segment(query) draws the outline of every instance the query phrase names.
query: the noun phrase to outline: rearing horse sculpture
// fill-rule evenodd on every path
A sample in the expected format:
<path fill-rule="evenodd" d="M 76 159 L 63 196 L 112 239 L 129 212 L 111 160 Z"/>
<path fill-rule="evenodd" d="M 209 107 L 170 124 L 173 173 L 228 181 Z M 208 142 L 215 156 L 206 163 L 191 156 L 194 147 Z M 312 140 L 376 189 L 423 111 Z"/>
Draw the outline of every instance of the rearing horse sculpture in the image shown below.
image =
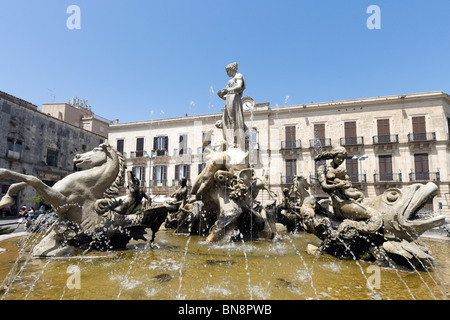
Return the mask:
<path fill-rule="evenodd" d="M 36 177 L 19 173 L 5 169 L 0 169 L 0 180 L 9 178 L 23 182 L 12 185 L 0 202 L 0 209 L 14 203 L 12 197 L 19 190 L 27 186 L 33 187 L 54 209 L 60 218 L 70 220 L 79 224 L 84 224 L 88 227 L 92 224 L 88 222 L 92 220 L 91 212 L 98 212 L 97 201 L 104 198 L 111 198 L 119 192 L 118 187 L 123 184 L 124 180 L 125 168 L 123 156 L 118 152 L 110 147 L 108 143 L 104 143 L 90 151 L 83 154 L 77 154 L 73 160 L 77 168 L 92 167 L 88 170 L 78 171 L 67 176 L 50 187 Z"/>
<path fill-rule="evenodd" d="M 0 180 L 8 178 L 20 181 L 9 188 L 7 193 L 0 201 L 0 208 L 13 204 L 13 197 L 17 191 L 27 186 L 31 186 L 52 206 L 60 218 L 52 230 L 35 249 L 36 255 L 52 256 L 57 255 L 73 254 L 74 250 L 67 250 L 67 247 L 79 247 L 83 250 L 92 245 L 97 249 L 123 248 L 131 238 L 144 240 L 145 228 L 150 227 L 154 234 L 167 215 L 167 209 L 164 207 L 146 210 L 136 214 L 122 215 L 107 209 L 114 197 L 118 195 L 119 189 L 123 184 L 126 168 L 122 154 L 113 148 L 106 142 L 88 152 L 76 155 L 73 161 L 78 168 L 90 168 L 72 173 L 50 187 L 34 176 L 27 175 L 4 169 L 0 169 Z"/>

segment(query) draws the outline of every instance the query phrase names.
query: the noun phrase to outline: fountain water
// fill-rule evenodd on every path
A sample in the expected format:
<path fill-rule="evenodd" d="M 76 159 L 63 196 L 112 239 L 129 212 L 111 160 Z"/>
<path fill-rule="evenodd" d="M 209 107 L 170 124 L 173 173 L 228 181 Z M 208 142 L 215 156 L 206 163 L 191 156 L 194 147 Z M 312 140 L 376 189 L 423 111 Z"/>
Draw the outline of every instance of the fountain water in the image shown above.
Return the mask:
<path fill-rule="evenodd" d="M 55 227 L 19 239 L 15 238 L 3 241 L 1 245 L 9 250 L 0 255 L 1 299 L 247 299 L 446 299 L 450 265 L 447 243 L 427 242 L 434 253 L 435 264 L 429 264 L 423 259 L 405 261 L 413 270 L 400 269 L 392 256 L 385 252 L 383 264 L 372 276 L 369 269 L 376 260 L 367 253 L 380 252 L 385 242 L 387 250 L 402 244 L 411 250 L 416 248 L 414 229 L 406 229 L 406 234 L 399 235 L 391 228 L 390 212 L 384 212 L 390 219 L 383 220 L 383 228 L 376 229 L 363 220 L 356 221 L 366 229 L 350 224 L 343 228 L 340 221 L 305 192 L 301 197 L 301 204 L 292 210 L 299 214 L 299 220 L 294 224 L 303 226 L 307 231 L 281 232 L 275 228 L 277 209 L 276 202 L 265 178 L 255 177 L 241 134 L 231 137 L 229 132 L 246 128 L 242 114 L 241 97 L 245 82 L 232 65 L 227 70 L 232 78 L 226 87 L 219 95 L 227 101 L 223 121 L 217 124 L 224 136 L 224 149 L 209 153 L 206 168 L 194 183 L 192 193 L 196 197 L 192 201 L 185 196 L 176 201 L 134 214 L 119 214 L 132 212 L 137 198 L 130 198 L 130 206 L 116 203 L 111 195 L 114 190 L 108 183 L 96 188 L 97 197 L 76 194 L 76 198 L 58 185 L 53 190 L 45 187 L 42 191 L 58 204 L 62 199 L 68 202 L 55 207 L 60 216 Z M 103 151 L 118 161 L 106 164 L 111 173 L 105 174 L 117 188 L 126 173 L 119 156 L 108 144 L 102 144 L 97 151 L 75 157 L 79 165 L 87 157 L 98 160 L 99 166 L 106 166 Z M 183 213 L 175 223 L 177 234 L 166 224 L 153 243 L 154 236 L 169 212 L 169 218 L 174 213 Z M 320 139 L 314 139 L 314 153 L 319 156 L 324 150 Z M 27 177 L 2 170 L 0 176 L 31 180 Z M 68 285 L 72 272 L 78 272 L 79 287 Z M 269 195 L 268 201 L 257 204 L 259 190 Z M 379 277 L 380 287 L 375 287 L 370 280 L 374 276 Z M 146 231 L 152 231 L 152 245 L 148 245 L 149 237 L 145 237 Z M 250 109 L 250 122 L 253 129 L 254 111 Z M 55 257 L 46 257 L 44 248 L 50 250 Z M 78 227 L 61 223 L 63 217 Z M 78 249 L 67 254 L 67 244 Z M 307 248 L 311 244 L 320 249 L 313 252 Z M 44 259 L 33 259 L 37 251 Z M 371 213 L 381 205 L 367 208 Z M 94 249 L 87 245 L 89 240 L 95 243 Z M 228 121 L 226 117 L 235 117 L 236 122 Z M 47 243 L 56 241 L 56 249 Z M 408 239 L 408 243 L 401 242 L 401 236 Z M 414 254 L 424 256 L 426 252 L 418 252 Z M 360 209 L 351 201 L 354 210 Z M 64 257 L 58 257 L 58 253 L 66 253 Z M 425 271 L 416 270 L 421 266 Z M 53 197 L 60 194 L 65 197 Z"/>

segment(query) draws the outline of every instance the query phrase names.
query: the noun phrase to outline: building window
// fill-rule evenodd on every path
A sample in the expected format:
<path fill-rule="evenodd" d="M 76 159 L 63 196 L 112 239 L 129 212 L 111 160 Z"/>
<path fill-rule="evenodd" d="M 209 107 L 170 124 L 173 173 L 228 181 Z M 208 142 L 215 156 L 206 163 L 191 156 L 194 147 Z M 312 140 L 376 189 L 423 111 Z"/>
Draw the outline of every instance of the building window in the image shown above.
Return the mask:
<path fill-rule="evenodd" d="M 285 147 L 288 148 L 295 148 L 296 146 L 296 127 L 294 126 L 286 126 L 285 129 Z"/>
<path fill-rule="evenodd" d="M 132 168 L 132 172 L 136 178 L 140 181 L 140 186 L 145 186 L 145 178 L 146 170 L 145 166 L 138 166 Z"/>
<path fill-rule="evenodd" d="M 296 159 L 286 159 L 285 161 L 285 165 L 286 175 L 283 180 L 283 177 L 282 180 L 282 184 L 291 184 L 293 183 L 293 179 L 297 174 L 297 168 Z"/>
<path fill-rule="evenodd" d="M 360 180 L 358 168 L 358 159 L 352 159 L 352 157 L 348 157 L 346 160 L 346 167 L 347 173 L 350 178 L 352 182 L 359 182 Z"/>
<path fill-rule="evenodd" d="M 178 165 L 175 165 L 175 175 L 174 179 L 177 180 L 182 179 L 180 178 L 184 177 L 189 180 L 190 178 L 190 165 L 182 164 Z"/>
<path fill-rule="evenodd" d="M 211 134 L 208 132 L 203 132 L 202 135 L 202 153 L 204 152 L 205 148 L 211 148 Z"/>
<path fill-rule="evenodd" d="M 357 139 L 356 122 L 354 121 L 350 121 L 352 122 L 346 122 L 344 123 L 345 139 L 345 145 L 356 145 L 357 143 Z"/>
<path fill-rule="evenodd" d="M 47 149 L 47 165 L 50 166 L 57 167 L 58 165 L 58 151 L 50 149 Z"/>
<path fill-rule="evenodd" d="M 188 153 L 187 146 L 187 140 L 188 136 L 184 134 L 179 136 L 179 147 L 178 154 L 181 155 L 186 154 Z"/>
<path fill-rule="evenodd" d="M 153 169 L 153 180 L 152 182 L 154 186 L 166 186 L 167 184 L 167 166 L 154 166 Z"/>
<path fill-rule="evenodd" d="M 20 159 L 22 155 L 22 142 L 17 140 L 9 139 L 7 139 L 7 150 L 6 157 L 12 159 Z"/>
<path fill-rule="evenodd" d="M 155 150 L 157 155 L 158 156 L 162 156 L 167 154 L 168 146 L 168 136 L 160 136 L 158 137 L 154 137 L 154 143 L 153 150 Z"/>
<path fill-rule="evenodd" d="M 116 146 L 117 151 L 121 152 L 123 155 L 124 149 L 124 140 L 122 139 L 118 139 L 117 142 L 117 148 Z"/>
<path fill-rule="evenodd" d="M 414 180 L 418 181 L 416 180 L 422 181 L 422 180 L 426 181 L 430 180 L 429 163 L 428 158 L 428 154 L 426 153 L 421 153 L 419 154 L 414 154 L 414 161 L 415 175 Z"/>
<path fill-rule="evenodd" d="M 136 143 L 136 157 L 143 157 L 144 153 L 144 138 L 137 138 Z"/>
<path fill-rule="evenodd" d="M 382 181 L 393 181 L 392 159 L 392 155 L 380 155 L 379 158 L 379 165 L 380 175 L 379 180 Z"/>

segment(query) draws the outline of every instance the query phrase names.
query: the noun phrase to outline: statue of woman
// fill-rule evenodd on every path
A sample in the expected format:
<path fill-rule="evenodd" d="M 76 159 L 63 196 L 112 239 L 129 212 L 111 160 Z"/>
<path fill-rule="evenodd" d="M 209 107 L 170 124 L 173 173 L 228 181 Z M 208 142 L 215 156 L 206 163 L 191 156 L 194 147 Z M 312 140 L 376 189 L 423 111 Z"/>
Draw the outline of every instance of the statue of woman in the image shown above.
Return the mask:
<path fill-rule="evenodd" d="M 245 81 L 242 74 L 238 73 L 238 64 L 234 62 L 225 67 L 227 74 L 231 79 L 223 90 L 219 90 L 217 94 L 221 99 L 226 100 L 226 104 L 222 119 L 222 129 L 227 148 L 237 148 L 245 150 L 245 132 L 246 130 L 244 120 L 243 109 L 241 100 L 243 92 L 245 89 Z"/>
<path fill-rule="evenodd" d="M 347 156 L 347 150 L 343 147 L 336 147 L 330 151 L 326 151 L 316 156 L 315 161 L 326 159 L 333 159 L 329 164 L 321 165 L 317 170 L 318 179 L 323 191 L 330 195 L 332 202 L 333 212 L 336 217 L 343 219 L 360 220 L 365 219 L 369 220 L 367 224 L 356 224 L 349 221 L 344 225 L 354 225 L 358 229 L 365 231 L 369 231 L 373 232 L 381 226 L 381 217 L 378 212 L 362 204 L 364 197 L 363 193 L 357 189 L 352 187 L 351 181 L 345 169 L 339 167 L 343 162 Z"/>

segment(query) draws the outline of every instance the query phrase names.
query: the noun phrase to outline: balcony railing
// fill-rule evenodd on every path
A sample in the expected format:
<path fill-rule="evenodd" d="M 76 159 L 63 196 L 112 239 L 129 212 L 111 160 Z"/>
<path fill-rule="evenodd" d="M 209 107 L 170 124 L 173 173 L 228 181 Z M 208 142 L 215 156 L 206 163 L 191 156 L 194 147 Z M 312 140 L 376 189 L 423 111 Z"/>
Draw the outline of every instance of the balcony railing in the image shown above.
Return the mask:
<path fill-rule="evenodd" d="M 173 152 L 174 157 L 175 156 L 188 155 L 192 154 L 192 152 L 191 148 L 175 148 Z"/>
<path fill-rule="evenodd" d="M 332 146 L 330 138 L 323 138 L 321 139 L 311 139 L 309 140 L 310 146 L 310 148 L 329 147 L 331 147 Z"/>
<path fill-rule="evenodd" d="M 165 149 L 159 149 L 155 150 L 152 150 L 152 154 L 153 154 L 157 156 L 167 156 L 168 154 L 167 155 L 167 150 Z"/>
<path fill-rule="evenodd" d="M 180 185 L 180 180 L 178 179 L 172 179 L 172 186 L 180 186 L 181 184 Z M 191 179 L 187 179 L 187 186 L 191 186 L 192 185 L 191 183 Z"/>
<path fill-rule="evenodd" d="M 167 180 L 152 180 L 151 182 L 151 186 L 154 187 L 166 187 L 167 185 Z"/>
<path fill-rule="evenodd" d="M 436 136 L 435 132 L 426 132 L 422 133 L 409 133 L 408 136 L 408 142 L 419 142 L 436 141 Z"/>
<path fill-rule="evenodd" d="M 396 134 L 394 135 L 381 135 L 373 136 L 373 144 L 392 144 L 399 143 L 398 135 Z"/>
<path fill-rule="evenodd" d="M 281 141 L 281 149 L 301 149 L 301 140 L 288 140 L 286 141 Z"/>
<path fill-rule="evenodd" d="M 353 175 L 349 175 L 352 182 L 353 183 L 363 183 L 367 182 L 367 179 L 366 174 L 351 174 Z"/>
<path fill-rule="evenodd" d="M 138 158 L 147 157 L 148 155 L 146 151 L 142 150 L 137 150 L 139 151 L 131 151 L 130 154 L 130 158 Z"/>
<path fill-rule="evenodd" d="M 343 146 L 351 146 L 364 145 L 364 137 L 360 136 L 356 137 L 344 137 L 340 139 L 340 145 Z"/>
<path fill-rule="evenodd" d="M 439 182 L 440 180 L 440 172 L 412 172 L 410 173 L 409 174 L 409 178 L 411 182 L 418 181 L 434 181 Z"/>
<path fill-rule="evenodd" d="M 292 184 L 294 180 L 294 176 L 281 176 L 281 184 Z"/>
<path fill-rule="evenodd" d="M 402 182 L 402 173 L 377 173 L 375 174 L 374 175 L 374 182 Z"/>

